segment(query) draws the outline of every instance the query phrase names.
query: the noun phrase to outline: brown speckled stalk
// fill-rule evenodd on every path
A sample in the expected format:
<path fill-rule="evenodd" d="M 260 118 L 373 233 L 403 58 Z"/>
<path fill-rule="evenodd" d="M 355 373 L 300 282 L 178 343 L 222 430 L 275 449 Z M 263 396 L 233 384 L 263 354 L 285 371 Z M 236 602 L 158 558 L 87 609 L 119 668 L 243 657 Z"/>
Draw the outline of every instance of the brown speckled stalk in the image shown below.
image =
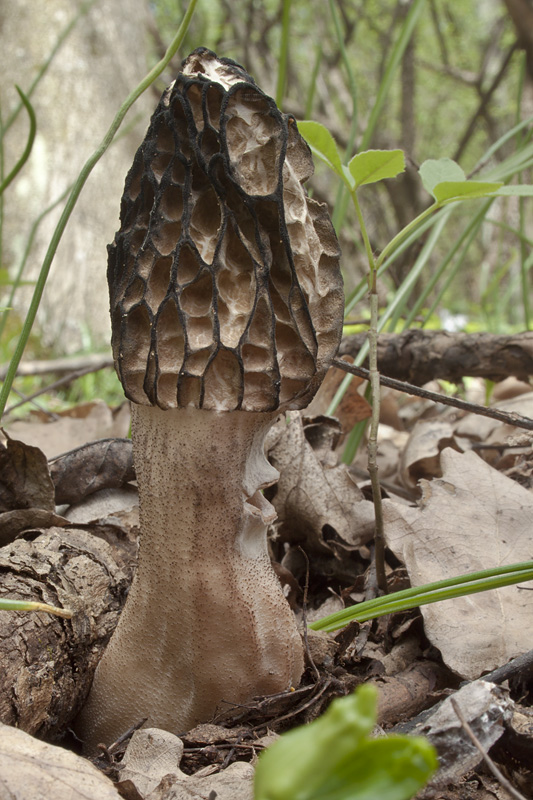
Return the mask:
<path fill-rule="evenodd" d="M 232 413 L 189 409 L 164 410 L 134 405 L 132 430 L 140 491 L 142 539 L 139 566 L 119 626 L 97 670 L 91 694 L 77 725 L 90 751 L 101 741 L 109 744 L 134 723 L 147 716 L 149 726 L 156 726 L 178 733 L 212 717 L 217 708 L 227 708 L 222 701 L 242 703 L 257 695 L 286 690 L 298 683 L 303 667 L 302 645 L 295 621 L 271 566 L 267 550 L 266 525 L 276 515 L 259 490 L 277 481 L 278 473 L 263 456 L 263 439 L 276 414 L 237 411 Z"/>

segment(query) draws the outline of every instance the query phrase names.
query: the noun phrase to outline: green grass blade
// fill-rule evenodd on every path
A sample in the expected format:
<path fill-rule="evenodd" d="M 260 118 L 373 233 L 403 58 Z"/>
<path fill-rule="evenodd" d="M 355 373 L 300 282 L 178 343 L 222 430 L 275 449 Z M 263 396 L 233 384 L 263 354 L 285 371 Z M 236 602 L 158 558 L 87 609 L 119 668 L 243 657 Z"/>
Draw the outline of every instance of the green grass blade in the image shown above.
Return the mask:
<path fill-rule="evenodd" d="M 361 622 L 381 616 L 444 600 L 495 589 L 527 581 L 533 580 L 533 561 L 529 561 L 475 572 L 401 591 L 368 601 L 363 602 L 325 617 L 308 626 L 314 630 L 333 631 L 343 627 L 353 621 Z"/>
<path fill-rule="evenodd" d="M 320 41 L 316 48 L 315 54 L 315 58 L 311 75 L 305 106 L 305 119 L 311 119 L 313 110 L 317 80 L 322 62 L 323 55 L 322 42 Z"/>
<path fill-rule="evenodd" d="M 2 194 L 21 170 L 31 154 L 36 133 L 36 119 L 34 110 L 29 100 L 20 88 L 17 86 L 15 87 L 28 114 L 30 124 L 26 146 L 21 156 L 11 171 L 0 184 L 0 194 Z"/>
<path fill-rule="evenodd" d="M 376 99 L 367 124 L 359 150 L 368 150 L 394 79 L 402 58 L 416 27 L 417 22 L 426 0 L 414 0 L 402 26 L 393 48 L 377 93 Z"/>
<path fill-rule="evenodd" d="M 284 96 L 287 83 L 288 69 L 289 43 L 290 33 L 290 13 L 292 0 L 283 0 L 281 36 L 280 49 L 278 63 L 279 61 L 276 91 L 275 97 L 277 106 L 281 109 L 283 102 Z"/>
<path fill-rule="evenodd" d="M 0 342 L 2 339 L 9 314 L 13 305 L 16 292 L 21 283 L 25 268 L 39 227 L 44 218 L 66 198 L 72 189 L 70 185 L 60 196 L 60 197 L 46 208 L 34 221 L 25 244 L 25 247 L 17 273 L 13 281 L 8 299 L 6 305 L 8 306 L 2 312 L 2 318 L 0 321 Z"/>

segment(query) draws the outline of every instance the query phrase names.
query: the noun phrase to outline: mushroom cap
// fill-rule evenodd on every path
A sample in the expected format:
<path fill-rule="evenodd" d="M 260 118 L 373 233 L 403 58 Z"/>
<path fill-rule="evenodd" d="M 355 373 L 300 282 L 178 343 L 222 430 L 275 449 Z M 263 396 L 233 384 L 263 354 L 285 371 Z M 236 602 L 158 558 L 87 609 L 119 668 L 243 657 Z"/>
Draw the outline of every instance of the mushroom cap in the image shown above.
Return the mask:
<path fill-rule="evenodd" d="M 121 207 L 121 226 L 109 250 L 108 271 L 115 366 L 127 397 L 135 403 L 168 409 L 191 406 L 203 409 L 265 411 L 304 408 L 314 396 L 337 350 L 342 330 L 344 300 L 338 242 L 325 205 L 310 199 L 302 185 L 314 172 L 310 149 L 299 134 L 294 118 L 282 113 L 240 65 L 201 47 L 184 60 L 181 72 L 163 94 L 126 180 Z"/>

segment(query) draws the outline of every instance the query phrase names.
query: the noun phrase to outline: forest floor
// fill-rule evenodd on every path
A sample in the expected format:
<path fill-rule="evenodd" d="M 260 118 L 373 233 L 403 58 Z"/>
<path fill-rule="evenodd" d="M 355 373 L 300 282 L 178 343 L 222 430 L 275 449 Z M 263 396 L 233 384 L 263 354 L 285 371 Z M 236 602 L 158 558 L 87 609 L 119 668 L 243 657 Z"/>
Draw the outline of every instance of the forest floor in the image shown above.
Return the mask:
<path fill-rule="evenodd" d="M 300 686 L 290 693 L 255 700 L 244 708 L 227 706 L 215 719 L 185 734 L 175 752 L 163 733 L 148 762 L 133 750 L 122 760 L 130 738 L 108 745 L 96 763 L 128 800 L 185 798 L 251 799 L 251 761 L 281 732 L 316 719 L 334 698 L 345 695 L 361 683 L 371 681 L 379 688 L 378 731 L 425 734 L 436 745 L 442 767 L 429 786 L 417 796 L 437 800 L 483 800 L 533 796 L 533 595 L 529 583 L 442 602 L 363 623 L 354 622 L 332 635 L 309 630 L 306 638 L 307 666 Z M 8 426 L 1 452 L 0 595 L 64 604 L 85 587 L 92 625 L 14 611 L 0 614 L 0 656 L 6 668 L 0 679 L 0 720 L 44 740 L 77 746 L 69 731 L 99 657 L 119 615 L 133 571 L 138 523 L 127 406 L 112 411 L 97 401 L 46 421 L 38 417 Z M 380 431 L 379 472 L 384 499 L 387 580 L 390 592 L 479 570 L 533 559 L 533 435 L 501 422 L 385 390 Z M 377 595 L 373 540 L 374 513 L 364 451 L 349 468 L 340 461 L 344 440 L 340 424 L 321 415 L 327 396 L 303 414 L 294 412 L 271 430 L 266 441 L 269 458 L 281 473 L 280 482 L 267 493 L 279 516 L 271 532 L 272 558 L 287 597 L 299 620 L 308 623 Z M 25 798 L 31 769 L 40 770 L 35 785 L 50 778 L 52 767 L 45 766 L 42 754 L 20 773 L 20 751 L 6 743 L 4 727 L 0 739 L 0 779 L 18 799 Z M 533 394 L 530 387 L 512 379 L 498 386 L 493 399 L 504 410 L 533 418 Z M 342 412 L 350 425 L 368 414 L 360 392 Z M 483 402 L 484 384 L 473 380 L 466 391 L 473 402 Z M 442 718 L 443 703 L 455 698 L 463 714 Z M 110 783 L 87 797 L 119 797 Z M 484 761 L 467 729 L 472 728 L 488 756 Z M 173 781 L 163 754 L 174 753 Z M 504 777 L 495 777 L 488 762 L 497 765 Z M 61 787 L 47 796 L 70 797 Z M 91 564 L 82 577 L 81 558 Z M 59 565 L 66 570 L 62 582 L 57 579 Z"/>

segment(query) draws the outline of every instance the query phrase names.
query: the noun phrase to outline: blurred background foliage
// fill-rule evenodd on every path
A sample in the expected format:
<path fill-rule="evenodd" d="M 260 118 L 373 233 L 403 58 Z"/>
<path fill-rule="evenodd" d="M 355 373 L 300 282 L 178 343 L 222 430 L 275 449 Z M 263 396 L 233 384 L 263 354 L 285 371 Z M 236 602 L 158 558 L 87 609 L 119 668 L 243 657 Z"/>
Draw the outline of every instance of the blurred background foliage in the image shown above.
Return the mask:
<path fill-rule="evenodd" d="M 510 163 L 505 180 L 530 184 L 533 159 L 533 0 L 199 0 L 181 50 L 149 90 L 148 107 L 155 107 L 161 92 L 179 70 L 181 59 L 198 46 L 205 46 L 242 64 L 265 92 L 275 97 L 285 112 L 326 125 L 347 159 L 363 148 L 403 149 L 408 167 L 404 175 L 364 188 L 359 197 L 373 250 L 378 254 L 393 237 L 432 202 L 419 180 L 417 168 L 425 159 L 447 157 L 457 160 L 468 176 L 484 177 Z M 422 230 L 381 275 L 378 288 L 382 313 L 396 303 L 386 330 L 416 326 L 502 333 L 531 329 L 531 294 L 533 254 L 532 201 L 527 198 L 470 201 L 448 211 L 445 222 Z M 366 323 L 369 317 L 365 280 L 368 268 L 355 215 L 334 176 L 319 162 L 308 190 L 330 206 L 341 243 L 347 296 L 355 300 L 348 305 L 347 322 Z M 148 68 L 160 59 L 183 19 L 189 4 L 186 0 L 150 0 L 144 21 Z M 0 363 L 9 359 L 23 319 L 15 303 L 0 340 Z M 64 351 L 62 340 L 45 344 L 40 328 L 35 327 L 24 358 L 33 359 Z M 111 402 L 121 396 L 120 386 L 104 372 L 84 384 Z M 109 336 L 77 324 L 83 353 L 99 349 Z M 6 307 L 14 278 L 4 264 L 0 271 L 0 308 Z M 93 282 L 101 302 L 107 240 L 93 244 L 102 255 L 102 274 Z M 61 391 L 61 402 L 78 402 L 85 394 L 79 388 Z M 101 1 L 93 0 L 87 5 L 97 13 Z M 116 197 L 117 222 L 120 196 Z"/>
<path fill-rule="evenodd" d="M 282 109 L 298 118 L 320 121 L 333 133 L 341 150 L 352 156 L 363 142 L 365 148 L 402 148 L 410 165 L 403 176 L 367 190 L 361 199 L 373 247 L 377 251 L 430 203 L 416 175 L 416 167 L 426 159 L 446 156 L 459 162 L 468 176 L 479 165 L 488 149 L 510 128 L 533 112 L 531 77 L 527 68 L 528 38 L 533 10 L 528 0 L 523 0 L 519 27 L 514 24 L 509 8 L 518 4 L 512 0 L 427 0 L 421 3 L 415 28 L 396 69 L 375 127 L 368 138 L 367 128 L 375 102 L 384 83 L 394 47 L 415 4 L 407 0 L 202 0 L 188 31 L 184 53 L 202 44 L 243 64 L 267 93 L 277 96 L 284 13 L 289 17 L 288 63 L 283 86 Z M 531 203 L 511 199 L 494 203 L 462 263 L 459 274 L 439 299 L 439 315 L 428 324 L 504 333 L 529 326 L 524 319 L 520 264 L 532 247 L 525 228 L 531 228 Z M 343 249 L 343 263 L 348 294 L 367 270 L 353 211 L 348 208 L 345 223 L 337 226 Z M 152 4 L 154 22 L 152 58 L 157 58 L 188 5 L 182 0 L 155 0 Z M 465 209 L 461 207 L 447 225 L 413 294 L 419 293 L 465 225 Z M 380 288 L 384 305 L 406 277 L 424 242 L 423 237 L 394 264 Z M 334 208 L 337 188 L 323 166 L 318 164 L 311 191 Z M 495 158 L 502 161 L 518 144 L 515 136 L 498 151 Z M 356 308 L 351 318 L 367 317 L 363 307 Z M 520 180 L 528 183 L 531 176 L 522 174 Z M 526 240 L 515 234 L 520 228 Z"/>

